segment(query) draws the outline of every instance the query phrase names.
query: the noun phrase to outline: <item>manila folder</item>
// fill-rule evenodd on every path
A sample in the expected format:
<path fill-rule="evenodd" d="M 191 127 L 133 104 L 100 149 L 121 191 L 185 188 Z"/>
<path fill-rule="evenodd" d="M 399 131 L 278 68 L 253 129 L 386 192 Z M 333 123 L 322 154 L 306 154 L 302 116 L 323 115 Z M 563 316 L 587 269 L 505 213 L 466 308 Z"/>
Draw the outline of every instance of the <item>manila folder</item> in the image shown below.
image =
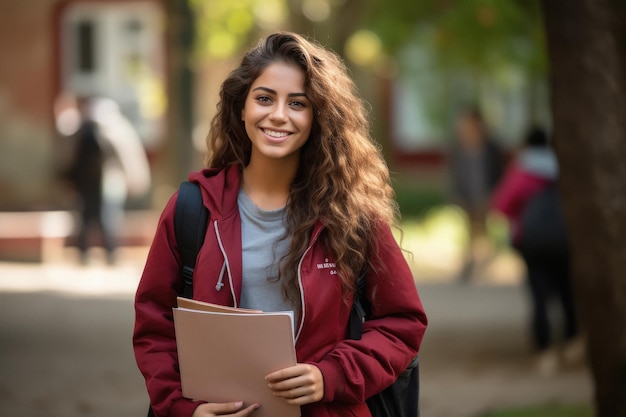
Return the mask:
<path fill-rule="evenodd" d="M 300 407 L 287 404 L 284 399 L 274 397 L 263 378 L 269 373 L 295 365 L 296 361 L 292 328 L 292 319 L 288 314 L 282 313 L 245 314 L 208 312 L 176 307 L 173 311 L 183 396 L 195 400 L 202 400 L 210 402 L 222 402 L 243 401 L 245 406 L 255 403 L 261 404 L 260 408 L 254 412 L 254 417 L 300 417 Z"/>

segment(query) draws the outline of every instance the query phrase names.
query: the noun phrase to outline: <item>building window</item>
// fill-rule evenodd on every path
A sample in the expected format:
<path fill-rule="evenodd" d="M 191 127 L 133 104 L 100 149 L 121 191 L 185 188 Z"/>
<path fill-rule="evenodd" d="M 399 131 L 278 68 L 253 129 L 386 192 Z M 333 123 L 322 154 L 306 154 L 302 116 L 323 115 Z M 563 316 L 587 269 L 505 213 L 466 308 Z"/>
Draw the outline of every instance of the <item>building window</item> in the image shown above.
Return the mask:
<path fill-rule="evenodd" d="M 95 71 L 95 49 L 94 45 L 95 39 L 95 27 L 92 21 L 80 21 L 76 26 L 77 51 L 76 52 L 78 68 L 77 68 L 80 73 L 91 73 Z"/>

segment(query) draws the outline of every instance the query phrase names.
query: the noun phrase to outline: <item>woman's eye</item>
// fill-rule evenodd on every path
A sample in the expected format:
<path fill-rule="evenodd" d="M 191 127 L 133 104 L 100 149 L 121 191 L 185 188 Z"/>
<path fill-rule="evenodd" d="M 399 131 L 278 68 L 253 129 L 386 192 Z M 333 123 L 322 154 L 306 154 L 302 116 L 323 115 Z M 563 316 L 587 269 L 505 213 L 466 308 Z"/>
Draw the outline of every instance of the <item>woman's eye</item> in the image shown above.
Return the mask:
<path fill-rule="evenodd" d="M 294 101 L 290 103 L 291 106 L 299 108 L 303 108 L 307 106 L 306 105 L 304 102 L 298 101 Z"/>
<path fill-rule="evenodd" d="M 265 96 L 259 96 L 258 98 L 257 96 L 257 101 L 261 102 L 262 103 L 267 103 L 271 102 L 271 99 L 269 97 Z"/>

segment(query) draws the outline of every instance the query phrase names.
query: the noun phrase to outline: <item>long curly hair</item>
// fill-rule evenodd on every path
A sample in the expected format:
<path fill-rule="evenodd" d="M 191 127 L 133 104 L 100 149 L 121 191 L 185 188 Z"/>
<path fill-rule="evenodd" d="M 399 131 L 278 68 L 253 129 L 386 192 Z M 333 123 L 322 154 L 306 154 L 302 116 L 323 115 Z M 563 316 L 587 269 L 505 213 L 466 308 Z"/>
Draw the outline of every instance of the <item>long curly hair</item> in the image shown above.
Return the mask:
<path fill-rule="evenodd" d="M 368 115 L 344 64 L 336 54 L 294 33 L 278 32 L 261 39 L 258 45 L 244 55 L 240 65 L 232 71 L 222 84 L 217 112 L 212 121 L 207 143 L 210 150 L 206 163 L 209 168 L 225 168 L 235 164 L 245 167 L 250 161 L 251 143 L 241 122 L 241 114 L 250 86 L 266 67 L 277 61 L 296 65 L 304 72 L 306 94 L 313 107 L 314 120 L 310 136 L 301 150 L 299 167 L 288 198 L 285 224 L 292 243 L 288 252 L 281 260 L 278 277 L 281 281 L 284 294 L 294 303 L 298 296 L 298 265 L 310 242 L 312 230 L 318 221 L 325 226 L 320 238 L 328 252 L 334 256 L 345 297 L 353 291 L 358 275 L 368 267 L 377 267 L 375 252 L 375 229 L 381 223 L 397 225 L 398 211 L 390 181 L 389 171 L 378 146 L 370 137 Z"/>

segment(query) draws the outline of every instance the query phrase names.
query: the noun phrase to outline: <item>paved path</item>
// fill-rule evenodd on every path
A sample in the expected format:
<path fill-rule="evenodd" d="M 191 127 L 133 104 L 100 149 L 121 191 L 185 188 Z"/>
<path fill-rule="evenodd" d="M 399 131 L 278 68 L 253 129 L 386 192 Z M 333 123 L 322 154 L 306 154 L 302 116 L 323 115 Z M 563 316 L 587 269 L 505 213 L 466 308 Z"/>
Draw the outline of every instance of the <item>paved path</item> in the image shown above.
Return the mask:
<path fill-rule="evenodd" d="M 78 267 L 67 261 L 41 265 L 0 263 L 0 416 L 25 417 L 144 416 L 147 402 L 142 380 L 135 366 L 130 340 L 133 322 L 132 296 L 145 259 L 145 249 L 125 249 L 118 266 L 106 267 L 97 262 L 92 267 Z M 421 353 L 422 413 L 424 417 L 469 417 L 494 408 L 548 402 L 582 402 L 589 401 L 591 390 L 588 373 L 580 366 L 549 378 L 541 378 L 532 370 L 526 350 L 524 294 L 518 286 L 481 284 L 462 286 L 451 283 L 419 283 L 418 287 L 431 321 Z"/>
<path fill-rule="evenodd" d="M 528 352 L 529 343 L 526 330 L 527 308 L 525 294 L 520 286 L 479 284 L 467 286 L 451 284 L 423 284 L 418 286 L 430 321 L 421 352 L 421 375 L 423 382 L 421 389 L 421 404 L 424 417 L 450 417 L 479 416 L 488 411 L 510 407 L 520 407 L 551 403 L 578 404 L 589 402 L 591 398 L 591 382 L 587 371 L 582 364 L 565 369 L 553 376 L 543 377 L 538 373 Z"/>

